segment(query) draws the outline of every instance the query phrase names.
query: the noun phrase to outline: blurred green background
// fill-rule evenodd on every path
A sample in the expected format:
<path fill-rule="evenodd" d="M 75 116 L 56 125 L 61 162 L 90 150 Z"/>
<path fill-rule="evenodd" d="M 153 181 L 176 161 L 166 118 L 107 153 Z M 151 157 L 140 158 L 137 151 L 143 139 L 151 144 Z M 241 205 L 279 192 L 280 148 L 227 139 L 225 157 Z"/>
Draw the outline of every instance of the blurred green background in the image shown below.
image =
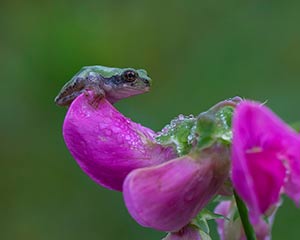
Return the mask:
<path fill-rule="evenodd" d="M 84 65 L 102 65 L 123 67 L 146 68 L 155 83 L 151 93 L 124 100 L 116 105 L 120 111 L 134 120 L 158 131 L 177 114 L 197 114 L 223 99 L 237 95 L 263 101 L 288 122 L 300 121 L 299 99 L 300 75 L 300 1 L 231 0 L 225 1 L 157 1 L 100 1 L 38 1 L 2 0 L 0 4 L 0 60 L 1 78 L 0 111 L 1 152 L 0 197 L 0 239 L 60 240 L 99 239 L 160 239 L 164 233 L 140 227 L 128 214 L 120 193 L 107 190 L 98 186 L 80 170 L 64 145 L 60 129 L 67 109 L 56 107 L 52 101 L 64 83 Z M 273 230 L 274 239 L 299 239 L 300 210 L 295 208 L 291 201 L 287 200 L 278 213 Z"/>

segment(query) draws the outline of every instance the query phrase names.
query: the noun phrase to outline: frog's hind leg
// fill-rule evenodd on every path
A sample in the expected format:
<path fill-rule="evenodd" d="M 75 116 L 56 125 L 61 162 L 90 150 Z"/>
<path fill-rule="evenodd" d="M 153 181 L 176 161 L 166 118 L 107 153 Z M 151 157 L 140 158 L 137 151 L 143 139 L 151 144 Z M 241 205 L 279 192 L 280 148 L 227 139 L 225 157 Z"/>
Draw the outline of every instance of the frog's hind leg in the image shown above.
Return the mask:
<path fill-rule="evenodd" d="M 57 104 L 63 106 L 69 106 L 76 97 L 77 97 L 85 91 L 84 90 L 80 91 L 74 92 L 66 96 L 62 97 L 58 100 L 57 99 Z"/>

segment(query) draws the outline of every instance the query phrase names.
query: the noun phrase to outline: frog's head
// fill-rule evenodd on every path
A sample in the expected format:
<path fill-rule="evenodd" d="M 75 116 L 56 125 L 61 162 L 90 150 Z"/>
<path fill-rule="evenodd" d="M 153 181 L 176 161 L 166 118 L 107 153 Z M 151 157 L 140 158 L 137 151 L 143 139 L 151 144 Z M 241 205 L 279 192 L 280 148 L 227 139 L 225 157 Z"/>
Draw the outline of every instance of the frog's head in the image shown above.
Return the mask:
<path fill-rule="evenodd" d="M 113 89 L 112 91 L 107 91 L 109 92 L 108 94 L 111 99 L 116 99 L 112 102 L 118 101 L 117 100 L 144 93 L 149 91 L 150 90 L 151 82 L 152 81 L 145 70 L 142 69 L 136 70 L 132 68 L 125 68 L 127 69 L 122 69 L 122 71 L 117 75 L 112 77 L 110 84 L 111 84 Z"/>
<path fill-rule="evenodd" d="M 151 82 L 151 80 L 147 73 L 144 69 L 134 70 L 136 69 L 124 69 L 121 75 L 122 87 L 122 88 L 127 89 L 132 89 L 132 91 L 136 91 L 140 93 L 146 92 L 150 90 Z"/>

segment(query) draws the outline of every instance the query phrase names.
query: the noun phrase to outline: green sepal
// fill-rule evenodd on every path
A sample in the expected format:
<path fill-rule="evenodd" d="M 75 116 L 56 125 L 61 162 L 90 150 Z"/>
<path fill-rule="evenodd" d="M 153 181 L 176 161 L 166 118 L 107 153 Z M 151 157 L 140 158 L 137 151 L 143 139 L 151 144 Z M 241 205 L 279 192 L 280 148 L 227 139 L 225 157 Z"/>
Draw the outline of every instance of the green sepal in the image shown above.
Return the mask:
<path fill-rule="evenodd" d="M 212 202 L 217 203 L 219 203 L 223 201 L 232 201 L 233 197 L 232 199 L 232 196 L 229 196 L 217 195 L 213 200 Z"/>
<path fill-rule="evenodd" d="M 227 145 L 231 145 L 232 138 L 231 121 L 234 110 L 235 102 L 224 100 L 226 101 L 221 102 L 214 106 L 206 112 L 200 113 L 197 117 L 180 115 L 176 118 L 172 120 L 170 124 L 166 125 L 160 133 L 158 133 L 155 139 L 157 143 L 166 146 L 172 146 L 180 157 L 189 153 L 193 150 L 200 150 L 208 148 L 217 142 Z"/>
<path fill-rule="evenodd" d="M 230 144 L 232 140 L 232 118 L 234 110 L 234 108 L 230 106 L 225 106 L 216 113 L 216 127 L 217 131 L 216 134 L 216 138 L 223 140 L 224 143 Z"/>
<path fill-rule="evenodd" d="M 207 240 L 211 240 L 210 233 L 210 231 L 208 223 L 209 220 L 219 219 L 221 218 L 225 218 L 224 216 L 217 214 L 214 213 L 209 210 L 204 208 L 204 210 L 203 208 L 199 214 L 192 220 L 190 224 L 198 229 L 202 240 L 204 239 Z"/>
<path fill-rule="evenodd" d="M 192 147 L 192 143 L 190 137 L 191 130 L 195 123 L 196 119 L 192 115 L 188 116 L 180 115 L 178 117 L 172 120 L 170 124 L 166 125 L 163 130 L 159 133 L 158 134 L 155 139 L 157 143 L 158 143 L 165 146 L 173 146 L 177 152 L 179 156 L 185 155 L 185 154 L 189 153 Z"/>
<path fill-rule="evenodd" d="M 200 149 L 206 148 L 212 145 L 215 141 L 214 137 L 216 130 L 216 126 L 214 116 L 208 113 L 203 113 L 198 116 L 196 125 L 195 126 L 192 133 L 193 134 L 195 139 L 197 139 L 197 148 Z"/>
<path fill-rule="evenodd" d="M 199 230 L 199 233 L 201 237 L 201 240 L 212 240 L 212 239 L 209 234 L 208 234 L 205 232 L 201 230 Z"/>
<path fill-rule="evenodd" d="M 217 141 L 219 141 L 227 145 L 231 144 L 232 138 L 231 120 L 233 114 L 234 108 L 230 106 L 225 106 L 217 111 L 213 108 L 206 112 L 200 114 L 197 118 L 197 122 L 193 131 L 194 137 L 197 138 L 197 148 L 200 150 L 209 147 Z"/>
<path fill-rule="evenodd" d="M 197 220 L 202 219 L 208 220 L 212 220 L 217 219 L 224 218 L 224 216 L 219 214 L 217 214 L 205 208 L 201 210 L 201 211 L 196 217 Z"/>

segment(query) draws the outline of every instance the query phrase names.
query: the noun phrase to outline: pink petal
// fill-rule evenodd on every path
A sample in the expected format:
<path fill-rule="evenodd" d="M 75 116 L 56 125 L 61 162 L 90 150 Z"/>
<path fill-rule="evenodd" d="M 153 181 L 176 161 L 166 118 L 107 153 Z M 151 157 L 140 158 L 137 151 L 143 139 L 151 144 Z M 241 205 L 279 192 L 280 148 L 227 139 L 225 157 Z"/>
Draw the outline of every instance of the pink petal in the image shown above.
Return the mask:
<path fill-rule="evenodd" d="M 223 201 L 218 204 L 214 211 L 217 214 L 222 215 L 227 218 L 228 218 L 232 217 L 230 215 L 232 203 L 231 201 L 227 200 L 228 201 Z M 228 219 L 223 218 L 219 219 L 215 219 L 215 220 L 217 224 L 217 228 L 220 238 L 220 240 L 227 240 L 226 236 L 228 235 L 227 232 L 230 231 L 226 228 L 228 224 L 225 223 L 230 220 Z M 240 232 L 240 230 L 236 228 L 236 232 Z"/>
<path fill-rule="evenodd" d="M 222 215 L 227 218 L 221 219 L 214 219 L 217 223 L 218 228 L 218 232 L 221 240 L 246 240 L 246 238 L 241 221 L 241 219 L 236 217 L 236 211 L 237 213 L 236 205 L 232 201 L 228 200 L 227 201 L 223 201 L 218 204 L 214 212 L 218 214 Z M 272 219 L 273 215 L 268 218 L 269 225 L 261 219 L 254 225 L 253 225 L 257 240 L 269 240 L 271 235 L 270 231 L 272 224 Z"/>
<path fill-rule="evenodd" d="M 199 230 L 192 226 L 188 226 L 190 225 L 186 226 L 179 231 L 178 232 L 174 232 L 170 233 L 164 238 L 161 240 L 201 240 L 201 237 L 199 233 Z"/>
<path fill-rule="evenodd" d="M 286 177 L 286 170 L 285 165 L 291 164 L 292 159 L 294 159 L 294 165 L 299 166 L 299 139 L 298 135 L 273 113 L 267 108 L 259 103 L 244 101 L 237 106 L 233 119 L 232 167 L 232 178 L 235 189 L 246 203 L 250 210 L 250 215 L 252 218 L 252 224 L 259 220 L 259 216 L 263 214 L 273 205 L 278 203 L 280 195 Z M 290 165 L 291 168 L 291 176 L 298 178 L 300 175 L 295 170 L 295 166 Z M 297 188 L 298 194 L 300 188 Z"/>
<path fill-rule="evenodd" d="M 83 95 L 81 95 L 72 103 L 65 118 L 63 129 L 63 135 L 67 146 L 73 156 L 83 171 L 99 184 L 108 188 L 121 191 L 123 182 L 128 173 L 134 169 L 149 166 L 160 163 L 175 156 L 170 149 L 164 149 L 152 142 L 154 133 L 153 131 L 136 123 L 125 117 L 119 112 L 107 101 L 103 98 L 96 109 L 88 103 L 88 98 Z"/>
<path fill-rule="evenodd" d="M 253 224 L 254 232 L 255 230 L 257 240 L 270 240 L 271 238 L 271 230 L 272 224 L 268 225 L 263 219 L 259 219 L 259 220 L 254 226 Z"/>
<path fill-rule="evenodd" d="M 228 175 L 228 167 L 226 161 L 221 161 L 217 162 L 216 159 L 210 158 L 194 159 L 188 155 L 157 166 L 134 170 L 127 177 L 124 183 L 123 191 L 125 202 L 129 212 L 136 221 L 143 226 L 153 228 L 159 230 L 172 232 L 177 231 L 189 223 L 216 193 L 219 189 Z"/>
<path fill-rule="evenodd" d="M 297 206 L 298 207 L 300 207 L 300 156 L 299 151 L 300 147 L 299 140 L 296 144 L 292 145 L 290 150 L 287 154 L 287 158 L 288 164 L 287 163 L 288 173 L 288 177 L 286 181 L 284 188 L 285 193 L 292 199 L 293 199 Z"/>

